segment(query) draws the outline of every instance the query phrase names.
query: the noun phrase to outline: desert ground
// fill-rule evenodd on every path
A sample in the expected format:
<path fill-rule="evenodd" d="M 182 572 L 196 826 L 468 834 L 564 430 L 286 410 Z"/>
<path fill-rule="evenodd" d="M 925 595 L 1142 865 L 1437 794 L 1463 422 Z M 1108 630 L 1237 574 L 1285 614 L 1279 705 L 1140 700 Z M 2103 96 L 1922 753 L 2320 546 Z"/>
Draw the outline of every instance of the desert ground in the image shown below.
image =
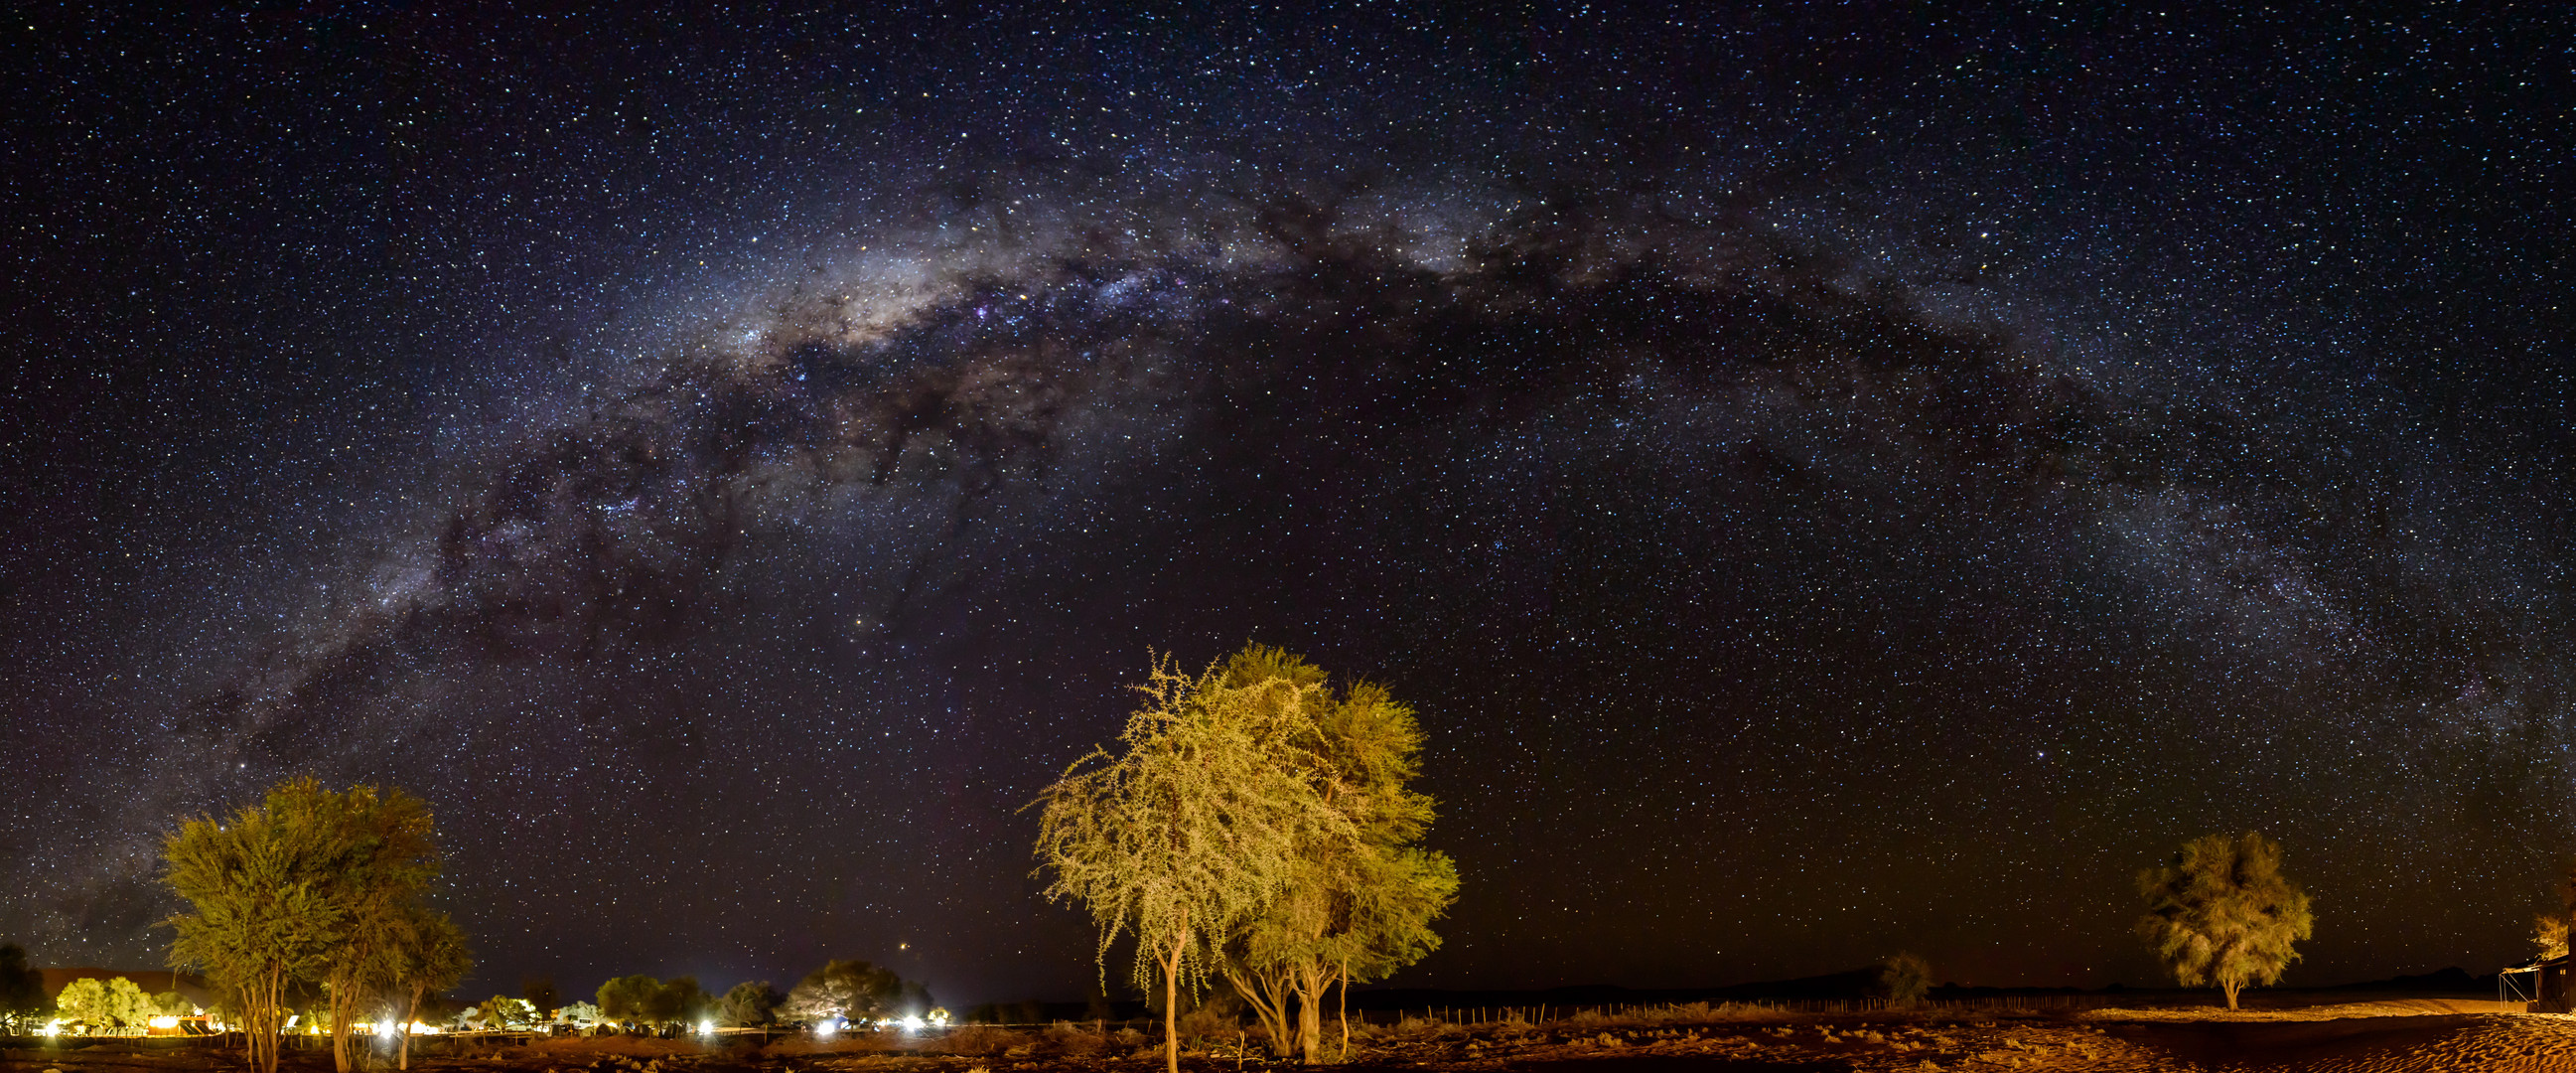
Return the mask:
<path fill-rule="evenodd" d="M 2353 1073 L 2448 1070 L 2576 1072 L 2576 1016 L 2506 1012 L 2519 1008 L 2453 998 L 2392 1000 L 2232 1012 L 2217 1008 L 1950 1011 L 1807 1014 L 1733 1008 L 1686 1007 L 1644 1015 L 1468 1026 L 1419 1021 L 1369 1027 L 1354 1043 L 1345 1069 L 1475 1072 L 1524 1069 L 1573 1073 L 1687 1073 L 1700 1070 L 1843 1071 L 2117 1071 L 2121 1073 L 2290 1070 Z M 1102 1032 L 1067 1025 L 1044 1029 L 965 1028 L 918 1036 L 855 1034 L 839 1038 L 737 1036 L 716 1041 L 634 1038 L 446 1038 L 423 1042 L 411 1064 L 424 1073 L 1145 1073 L 1162 1067 L 1154 1037 L 1133 1029 Z M 0 1052 L 0 1070 L 40 1073 L 225 1073 L 243 1068 L 239 1053 L 204 1041 L 66 1040 L 45 1046 L 22 1040 Z M 1201 1038 L 1188 1051 L 1184 1064 L 1194 1073 L 1284 1069 L 1244 1041 Z M 285 1067 L 294 1073 L 328 1073 L 328 1051 L 290 1051 Z"/>

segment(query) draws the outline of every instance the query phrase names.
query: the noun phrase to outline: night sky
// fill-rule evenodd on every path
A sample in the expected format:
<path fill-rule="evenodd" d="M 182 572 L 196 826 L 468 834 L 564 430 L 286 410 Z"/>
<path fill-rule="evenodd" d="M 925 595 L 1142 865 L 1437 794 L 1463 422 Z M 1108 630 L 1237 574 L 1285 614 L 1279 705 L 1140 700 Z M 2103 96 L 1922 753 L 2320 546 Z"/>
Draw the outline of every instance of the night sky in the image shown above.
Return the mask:
<path fill-rule="evenodd" d="M 1419 987 L 1690 986 L 1823 973 L 1912 949 L 1945 981 L 2150 985 L 2132 876 L 2201 832 L 2257 828 L 2281 840 L 2318 913 L 2295 984 L 2507 963 L 2576 843 L 2576 505 L 2570 499 L 2576 32 L 2546 5 L 2437 6 L 2418 16 L 1842 6 L 1171 8 L 760 5 L 681 17 L 260 6 L 190 20 L 48 8 L 0 27 L 0 929 L 42 964 L 162 965 L 157 841 L 181 816 L 238 805 L 287 774 L 397 783 L 431 800 L 451 855 L 443 895 L 483 957 L 471 995 L 549 973 L 572 995 L 625 972 L 790 982 L 831 956 L 889 963 L 951 1003 L 1081 996 L 1093 977 L 1087 919 L 1035 896 L 1030 799 L 1068 761 L 1115 736 L 1154 651 L 1200 665 L 1252 638 L 1387 684 L 1422 713 L 1438 847 L 1464 879 L 1442 950 L 1392 982 Z"/>

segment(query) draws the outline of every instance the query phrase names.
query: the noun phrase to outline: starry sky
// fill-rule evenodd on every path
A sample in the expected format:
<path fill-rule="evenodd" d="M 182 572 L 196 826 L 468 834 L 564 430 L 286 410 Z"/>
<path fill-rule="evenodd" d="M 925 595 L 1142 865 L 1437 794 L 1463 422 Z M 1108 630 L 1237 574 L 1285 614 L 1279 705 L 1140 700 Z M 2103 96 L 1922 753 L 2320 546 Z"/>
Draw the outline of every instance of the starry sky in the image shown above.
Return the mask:
<path fill-rule="evenodd" d="M 952 1003 L 1082 996 L 1093 976 L 1086 919 L 1036 897 L 1027 802 L 1066 762 L 1115 735 L 1153 652 L 1196 664 L 1256 639 L 1389 686 L 1422 713 L 1435 846 L 1457 857 L 1464 885 L 1441 951 L 1392 982 L 1415 987 L 1693 986 L 1822 973 L 1911 949 L 1947 981 L 2148 985 L 2131 877 L 2195 834 L 2255 827 L 2281 840 L 2318 913 L 2295 984 L 2507 963 L 2576 844 L 2576 508 L 2570 508 L 2571 26 L 2543 5 L 2430 6 L 2406 15 L 1879 4 L 1492 6 L 1405 3 L 1306 7 L 784 4 L 546 18 L 505 5 L 230 7 L 194 16 L 13 8 L 0 54 L 0 932 L 44 964 L 161 965 L 157 841 L 181 816 L 238 805 L 287 774 L 397 783 L 432 801 L 451 856 L 443 894 L 484 958 L 469 993 L 549 974 L 574 995 L 617 973 L 792 981 L 830 956 L 889 963 Z"/>

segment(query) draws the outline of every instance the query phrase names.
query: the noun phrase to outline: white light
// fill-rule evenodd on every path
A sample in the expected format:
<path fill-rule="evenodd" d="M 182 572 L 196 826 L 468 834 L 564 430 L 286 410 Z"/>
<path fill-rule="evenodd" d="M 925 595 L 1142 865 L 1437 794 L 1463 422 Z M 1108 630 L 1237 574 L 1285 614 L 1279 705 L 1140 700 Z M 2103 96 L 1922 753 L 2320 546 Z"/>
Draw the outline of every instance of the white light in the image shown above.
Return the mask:
<path fill-rule="evenodd" d="M 698 1025 L 700 1035 L 713 1035 L 715 1027 L 713 1021 L 703 1021 Z"/>
<path fill-rule="evenodd" d="M 901 1024 L 906 1031 L 918 1031 L 925 1027 L 924 1019 L 917 1015 L 909 1015 L 902 1019 Z"/>
<path fill-rule="evenodd" d="M 830 1037 L 837 1031 L 837 1018 L 825 1018 L 817 1023 L 816 1031 L 819 1036 Z"/>
<path fill-rule="evenodd" d="M 148 1024 L 152 1029 L 167 1030 L 177 1028 L 180 1020 L 176 1015 L 159 1015 L 148 1018 Z"/>
<path fill-rule="evenodd" d="M 62 1021 L 57 1018 L 38 1030 L 38 1035 L 50 1037 L 60 1036 Z"/>
<path fill-rule="evenodd" d="M 387 1022 L 377 1027 L 377 1034 L 382 1038 L 390 1039 L 396 1035 L 400 1026 L 392 1022 Z"/>

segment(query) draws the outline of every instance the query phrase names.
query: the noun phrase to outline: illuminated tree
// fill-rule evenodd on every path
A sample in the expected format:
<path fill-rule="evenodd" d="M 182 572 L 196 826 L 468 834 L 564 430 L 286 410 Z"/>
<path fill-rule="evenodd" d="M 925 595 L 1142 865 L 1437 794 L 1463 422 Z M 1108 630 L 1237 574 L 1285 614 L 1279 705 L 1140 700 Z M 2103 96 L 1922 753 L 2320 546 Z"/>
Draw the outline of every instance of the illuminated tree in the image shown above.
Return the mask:
<path fill-rule="evenodd" d="M 1323 999 L 1331 987 L 1379 979 L 1419 960 L 1440 945 L 1430 925 L 1454 899 L 1458 878 L 1447 856 L 1414 846 L 1433 817 L 1433 802 L 1407 785 L 1418 773 L 1422 734 L 1411 710 L 1376 685 L 1358 683 L 1336 696 L 1325 686 L 1325 672 L 1282 650 L 1254 645 L 1233 656 L 1224 666 L 1228 685 L 1243 686 L 1274 679 L 1309 689 L 1315 732 L 1279 758 L 1312 786 L 1322 806 L 1340 818 L 1340 827 L 1315 829 L 1299 842 L 1297 859 L 1281 895 L 1241 923 L 1226 944 L 1225 975 L 1261 1019 L 1281 1054 L 1300 1053 L 1308 1063 L 1320 1062 Z"/>
<path fill-rule="evenodd" d="M 2571 920 L 2576 920 L 2576 864 L 2572 864 L 2558 885 L 2559 910 L 2535 917 L 2531 939 L 2541 960 L 2549 960 L 2563 956 L 2568 952 Z M 2543 972 L 2538 976 L 2535 1012 L 2565 1013 L 2576 1007 L 2566 974 L 2559 972 Z"/>
<path fill-rule="evenodd" d="M 1038 856 L 1049 900 L 1074 900 L 1088 906 L 1100 934 L 1096 953 L 1104 973 L 1110 948 L 1122 934 L 1133 933 L 1138 946 L 1130 975 L 1142 987 L 1162 982 L 1167 1070 L 1178 1071 L 1178 990 L 1198 987 L 1223 959 L 1219 944 L 1283 893 L 1314 840 L 1354 837 L 1350 821 L 1329 807 L 1294 759 L 1318 734 L 1314 710 L 1324 703 L 1322 684 L 1274 674 L 1255 681 L 1232 681 L 1220 665 L 1191 678 L 1159 658 L 1138 690 L 1147 701 L 1130 716 L 1119 755 L 1095 748 L 1043 792 Z"/>
<path fill-rule="evenodd" d="M 2274 983 L 2298 956 L 2292 943 L 2312 936 L 2311 898 L 2281 873 L 2282 851 L 2278 843 L 2250 830 L 2240 836 L 2206 835 L 2185 844 L 2171 865 L 2142 872 L 2137 884 L 2149 907 L 2135 928 L 2185 987 L 2214 984 L 2224 992 L 2230 1009 L 2236 1009 L 2242 987 Z"/>
<path fill-rule="evenodd" d="M 49 1017 L 54 1007 L 46 992 L 41 972 L 27 966 L 25 949 L 17 944 L 0 945 L 0 1027 L 4 1027 L 12 1034 L 27 1034 L 35 1022 Z"/>
<path fill-rule="evenodd" d="M 353 1057 L 348 1026 L 386 970 L 386 937 L 402 925 L 418 897 L 439 873 L 429 813 L 417 797 L 361 785 L 344 792 L 327 791 L 309 777 L 273 786 L 260 804 L 243 807 L 227 819 L 204 818 L 188 821 L 166 841 L 164 881 L 195 910 L 169 919 L 178 936 L 171 951 L 174 965 L 201 969 L 234 998 L 258 1070 L 274 1073 L 287 990 L 298 983 L 322 983 L 328 990 L 336 1067 L 347 1073 Z"/>
<path fill-rule="evenodd" d="M 397 1068 L 407 1070 L 411 1030 L 427 997 L 456 985 L 474 965 L 461 930 L 446 914 L 415 905 L 398 920 L 384 947 L 387 981 L 400 1004 L 397 1022 L 401 1026 Z"/>
<path fill-rule="evenodd" d="M 619 1023 L 650 1023 L 656 999 L 662 987 L 661 981 L 654 977 L 639 974 L 610 979 L 601 985 L 595 995 L 598 1006 L 608 1021 Z"/>
<path fill-rule="evenodd" d="M 716 1004 L 716 1012 L 719 1022 L 729 1027 L 764 1027 L 775 1022 L 778 1010 L 787 999 L 768 981 L 745 981 L 729 989 Z"/>
<path fill-rule="evenodd" d="M 86 1024 L 99 1028 L 144 1028 L 156 1011 L 150 997 L 130 979 L 120 976 L 108 980 L 86 977 L 70 981 L 54 999 L 61 1018 L 67 1021 Z"/>
<path fill-rule="evenodd" d="M 343 912 L 336 946 L 323 958 L 323 980 L 326 990 L 335 1064 L 338 1073 L 350 1073 L 358 1055 L 352 1027 L 366 1007 L 380 1003 L 380 991 L 393 984 L 402 929 L 414 925 L 419 900 L 440 872 L 432 819 L 425 801 L 404 792 L 361 785 L 339 795 L 323 794 L 320 800 L 338 826 L 338 870 L 329 885 Z"/>
<path fill-rule="evenodd" d="M 521 1029 L 532 1027 L 537 1021 L 538 1013 L 534 1005 L 524 999 L 495 995 L 465 1012 L 464 1018 L 488 1028 Z"/>
<path fill-rule="evenodd" d="M 195 1004 L 179 992 L 173 990 L 151 996 L 150 1002 L 155 1014 L 164 1016 L 183 1017 L 191 1015 L 196 1009 Z"/>
<path fill-rule="evenodd" d="M 665 981 L 641 974 L 613 979 L 603 983 L 596 993 L 597 1005 L 608 1020 L 623 1023 L 631 1022 L 654 1026 L 665 1026 L 693 1021 L 706 1013 L 712 1003 L 694 977 L 684 976 Z"/>
<path fill-rule="evenodd" d="M 855 1021 L 880 1018 L 906 1013 L 917 1014 L 930 1005 L 929 994 L 920 984 L 904 981 L 890 969 L 861 960 L 833 960 L 810 973 L 791 990 L 784 1001 L 789 1015 L 805 1022 L 839 1017 Z"/>

